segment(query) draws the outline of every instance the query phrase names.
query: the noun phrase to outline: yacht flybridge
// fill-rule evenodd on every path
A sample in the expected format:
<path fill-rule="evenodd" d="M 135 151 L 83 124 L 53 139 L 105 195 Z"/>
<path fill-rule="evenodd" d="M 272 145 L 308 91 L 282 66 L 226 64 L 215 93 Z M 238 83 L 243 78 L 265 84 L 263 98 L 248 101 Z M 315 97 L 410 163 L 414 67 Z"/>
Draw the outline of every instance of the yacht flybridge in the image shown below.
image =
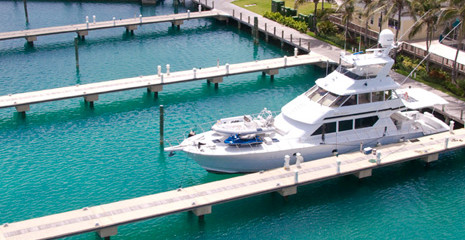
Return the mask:
<path fill-rule="evenodd" d="M 447 104 L 445 100 L 429 92 L 419 89 L 398 89 L 399 85 L 388 74 L 394 62 L 388 55 L 390 50 L 395 47 L 391 30 L 384 30 L 380 33 L 379 42 L 382 48 L 368 49 L 365 54 L 341 55 L 341 64 L 336 70 L 325 77 L 318 79 L 313 87 L 282 107 L 280 114 L 275 117 L 265 108 L 256 118 L 249 115 L 222 119 L 212 126 L 212 130 L 189 137 L 179 145 L 165 148 L 165 152 L 183 150 L 207 171 L 232 173 L 241 172 L 254 172 L 283 166 L 284 156 L 300 153 L 307 161 L 329 156 L 335 153 L 345 153 L 359 150 L 360 146 L 373 146 L 401 141 L 448 130 L 448 126 L 428 112 L 423 113 L 414 110 L 438 104 Z M 294 156 L 291 161 L 296 161 Z"/>

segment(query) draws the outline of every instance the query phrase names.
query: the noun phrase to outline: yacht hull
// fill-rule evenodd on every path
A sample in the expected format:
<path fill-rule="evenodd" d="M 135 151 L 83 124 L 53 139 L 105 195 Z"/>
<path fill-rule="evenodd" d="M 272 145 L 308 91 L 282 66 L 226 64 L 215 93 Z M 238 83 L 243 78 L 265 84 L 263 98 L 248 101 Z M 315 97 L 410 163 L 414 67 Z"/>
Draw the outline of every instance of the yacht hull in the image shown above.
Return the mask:
<path fill-rule="evenodd" d="M 226 173 L 247 173 L 283 167 L 284 163 L 284 155 L 291 155 L 291 164 L 295 164 L 296 159 L 293 155 L 298 152 L 304 157 L 304 161 L 309 161 L 331 156 L 333 154 L 333 150 L 337 150 L 339 154 L 357 151 L 360 149 L 360 141 L 347 142 L 337 144 L 324 144 L 303 148 L 298 148 L 273 151 L 260 151 L 260 147 L 245 148 L 239 151 L 232 151 L 227 154 L 211 154 L 187 151 L 188 155 L 194 159 L 198 164 L 208 171 Z M 393 136 L 369 139 L 364 140 L 364 147 L 374 147 L 379 141 L 382 145 L 398 142 L 401 138 L 410 139 L 423 136 L 423 133 L 419 132 Z"/>

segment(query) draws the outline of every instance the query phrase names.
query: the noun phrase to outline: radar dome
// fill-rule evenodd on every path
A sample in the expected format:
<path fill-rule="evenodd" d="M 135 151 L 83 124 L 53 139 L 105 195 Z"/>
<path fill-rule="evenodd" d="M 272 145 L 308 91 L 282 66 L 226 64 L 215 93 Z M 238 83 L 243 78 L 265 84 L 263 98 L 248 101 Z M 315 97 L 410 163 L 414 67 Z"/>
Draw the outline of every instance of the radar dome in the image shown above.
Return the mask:
<path fill-rule="evenodd" d="M 379 39 L 378 43 L 381 44 L 382 47 L 387 47 L 391 45 L 394 41 L 394 35 L 392 31 L 388 29 L 383 29 L 379 35 Z"/>

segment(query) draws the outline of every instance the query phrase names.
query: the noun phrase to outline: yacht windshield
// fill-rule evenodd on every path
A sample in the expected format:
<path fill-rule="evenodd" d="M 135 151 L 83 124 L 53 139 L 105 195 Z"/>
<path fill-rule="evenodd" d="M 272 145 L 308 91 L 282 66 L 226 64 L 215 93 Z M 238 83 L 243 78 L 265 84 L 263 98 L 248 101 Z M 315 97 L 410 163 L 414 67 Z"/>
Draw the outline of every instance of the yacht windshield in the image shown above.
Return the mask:
<path fill-rule="evenodd" d="M 353 66 L 343 65 L 339 66 L 338 71 L 342 74 L 346 76 L 355 80 L 360 80 L 364 79 L 375 78 L 380 71 L 384 66 L 386 64 L 372 64 L 374 65 L 362 66 Z"/>
<path fill-rule="evenodd" d="M 319 87 L 316 87 L 318 88 L 313 91 L 313 92 L 308 95 L 307 95 L 310 100 L 316 102 L 317 102 L 324 96 L 329 92 Z"/>

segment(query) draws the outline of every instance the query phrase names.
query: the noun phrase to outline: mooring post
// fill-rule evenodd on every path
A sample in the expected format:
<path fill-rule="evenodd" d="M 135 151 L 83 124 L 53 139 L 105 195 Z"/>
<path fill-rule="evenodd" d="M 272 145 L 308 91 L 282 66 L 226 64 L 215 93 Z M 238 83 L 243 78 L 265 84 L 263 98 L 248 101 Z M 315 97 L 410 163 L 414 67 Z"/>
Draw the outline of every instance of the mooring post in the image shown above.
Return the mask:
<path fill-rule="evenodd" d="M 460 120 L 463 120 L 463 110 L 462 108 L 460 116 Z"/>
<path fill-rule="evenodd" d="M 340 174 L 340 171 L 341 161 L 338 157 L 336 160 L 337 166 L 337 173 Z"/>
<path fill-rule="evenodd" d="M 274 27 L 273 34 L 275 37 L 276 35 L 276 27 Z"/>
<path fill-rule="evenodd" d="M 286 170 L 290 170 L 290 157 L 289 155 L 285 155 L 284 160 L 284 169 Z"/>
<path fill-rule="evenodd" d="M 79 58 L 78 47 L 79 37 L 75 38 L 74 39 L 75 55 L 76 64 L 76 68 L 80 69 L 79 68 Z"/>
<path fill-rule="evenodd" d="M 299 47 L 301 47 L 302 38 L 299 38 Z"/>
<path fill-rule="evenodd" d="M 267 23 L 265 23 L 265 39 L 267 43 L 268 41 L 268 34 L 267 27 Z"/>
<path fill-rule="evenodd" d="M 212 9 L 216 8 L 214 6 L 215 2 L 213 0 L 212 3 Z"/>
<path fill-rule="evenodd" d="M 293 37 L 291 33 L 290 35 L 290 39 L 291 45 L 293 41 Z"/>
<path fill-rule="evenodd" d="M 26 23 L 29 23 L 28 17 L 27 4 L 27 0 L 23 0 L 24 5 L 24 9 L 25 13 Z"/>
<path fill-rule="evenodd" d="M 310 48 L 310 40 L 308 43 L 308 49 L 309 55 L 311 51 Z"/>
<path fill-rule="evenodd" d="M 235 10 L 233 8 L 233 15 L 231 16 L 235 17 Z"/>
<path fill-rule="evenodd" d="M 329 60 L 327 60 L 326 63 L 326 77 L 328 75 L 329 65 Z"/>
<path fill-rule="evenodd" d="M 164 141 L 164 106 L 162 105 L 161 104 L 159 108 L 160 110 L 160 124 L 159 122 L 160 126 L 160 144 L 163 145 Z"/>
<path fill-rule="evenodd" d="M 254 17 L 254 26 L 253 31 L 254 39 L 254 43 L 258 44 L 259 40 L 258 38 L 259 38 L 258 22 L 258 17 Z"/>

